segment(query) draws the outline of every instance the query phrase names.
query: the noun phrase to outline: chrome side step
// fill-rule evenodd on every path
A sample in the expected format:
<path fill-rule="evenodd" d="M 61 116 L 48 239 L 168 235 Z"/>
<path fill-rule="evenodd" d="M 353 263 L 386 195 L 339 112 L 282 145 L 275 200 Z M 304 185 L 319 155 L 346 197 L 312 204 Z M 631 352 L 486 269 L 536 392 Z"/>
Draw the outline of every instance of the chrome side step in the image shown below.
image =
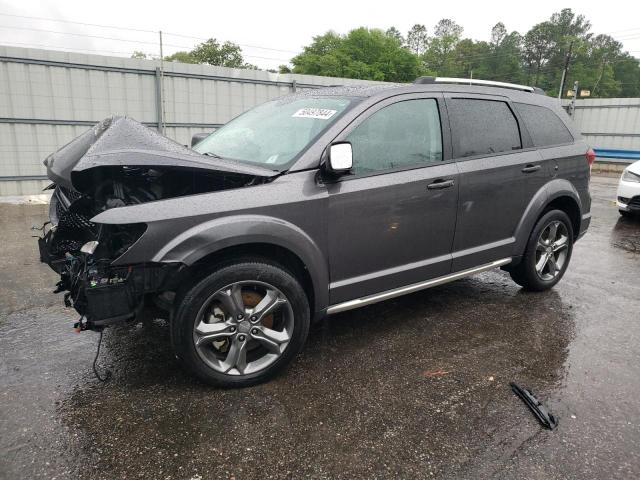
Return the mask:
<path fill-rule="evenodd" d="M 511 258 L 505 258 L 493 262 L 469 269 L 439 277 L 425 281 L 408 285 L 394 289 L 341 303 L 328 307 L 327 314 L 333 314 L 373 304 L 382 301 L 418 291 L 447 283 L 469 276 L 499 267 L 507 264 L 511 262 Z"/>

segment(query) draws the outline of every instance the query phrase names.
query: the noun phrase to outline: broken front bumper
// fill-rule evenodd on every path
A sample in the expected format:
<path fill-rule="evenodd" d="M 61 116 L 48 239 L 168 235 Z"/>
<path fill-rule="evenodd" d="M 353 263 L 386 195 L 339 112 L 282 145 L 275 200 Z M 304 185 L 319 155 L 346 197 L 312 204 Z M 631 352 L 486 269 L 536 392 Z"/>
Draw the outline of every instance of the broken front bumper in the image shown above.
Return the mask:
<path fill-rule="evenodd" d="M 183 265 L 178 263 L 150 263 L 113 267 L 110 261 L 81 251 L 65 252 L 62 256 L 58 254 L 60 242 L 55 238 L 59 230 L 54 226 L 49 228 L 45 224 L 43 236 L 38 241 L 41 261 L 49 266 L 61 276 L 54 293 L 64 293 L 64 302 L 67 307 L 73 307 L 86 321 L 82 326 L 89 329 L 97 329 L 134 318 L 144 307 L 146 298 L 150 295 L 173 290 L 177 287 Z"/>

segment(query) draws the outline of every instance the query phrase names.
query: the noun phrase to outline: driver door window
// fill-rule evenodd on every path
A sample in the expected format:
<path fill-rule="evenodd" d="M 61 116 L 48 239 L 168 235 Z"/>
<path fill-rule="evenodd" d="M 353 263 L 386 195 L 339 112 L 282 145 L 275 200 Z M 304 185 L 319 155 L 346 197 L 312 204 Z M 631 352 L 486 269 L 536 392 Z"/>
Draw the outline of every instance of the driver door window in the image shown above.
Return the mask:
<path fill-rule="evenodd" d="M 399 102 L 381 109 L 365 120 L 346 137 L 353 147 L 354 171 L 356 175 L 421 166 L 442 161 L 442 140 L 440 120 L 436 99 L 419 99 Z"/>

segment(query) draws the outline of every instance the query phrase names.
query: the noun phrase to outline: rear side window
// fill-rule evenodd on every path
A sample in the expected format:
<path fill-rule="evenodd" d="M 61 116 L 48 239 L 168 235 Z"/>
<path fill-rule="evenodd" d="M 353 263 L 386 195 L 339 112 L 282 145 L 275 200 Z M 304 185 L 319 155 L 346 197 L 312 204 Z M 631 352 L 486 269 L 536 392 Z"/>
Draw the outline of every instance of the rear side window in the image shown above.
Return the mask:
<path fill-rule="evenodd" d="M 572 136 L 562 120 L 551 110 L 545 107 L 520 103 L 516 103 L 515 106 L 523 120 L 526 127 L 536 147 L 540 147 L 570 143 L 574 140 Z"/>
<path fill-rule="evenodd" d="M 490 100 L 455 98 L 447 101 L 448 110 L 451 120 L 454 156 L 458 158 L 512 151 L 522 147 L 518 124 L 511 110 L 506 102 Z"/>
<path fill-rule="evenodd" d="M 398 102 L 383 108 L 373 114 L 365 120 L 348 135 L 347 140 L 352 143 L 355 174 L 361 174 L 430 164 L 442 161 L 442 139 L 439 112 L 436 99 L 418 99 Z"/>

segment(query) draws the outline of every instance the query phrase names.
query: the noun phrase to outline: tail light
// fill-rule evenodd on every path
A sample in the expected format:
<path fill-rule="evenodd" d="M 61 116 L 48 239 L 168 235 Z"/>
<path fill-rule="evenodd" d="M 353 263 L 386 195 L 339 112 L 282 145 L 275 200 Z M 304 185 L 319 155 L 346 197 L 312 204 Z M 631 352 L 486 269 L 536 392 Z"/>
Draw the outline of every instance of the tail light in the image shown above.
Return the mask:
<path fill-rule="evenodd" d="M 590 167 L 592 166 L 595 160 L 596 156 L 596 155 L 593 149 L 591 148 L 589 148 L 586 153 L 585 156 L 588 163 Z"/>

